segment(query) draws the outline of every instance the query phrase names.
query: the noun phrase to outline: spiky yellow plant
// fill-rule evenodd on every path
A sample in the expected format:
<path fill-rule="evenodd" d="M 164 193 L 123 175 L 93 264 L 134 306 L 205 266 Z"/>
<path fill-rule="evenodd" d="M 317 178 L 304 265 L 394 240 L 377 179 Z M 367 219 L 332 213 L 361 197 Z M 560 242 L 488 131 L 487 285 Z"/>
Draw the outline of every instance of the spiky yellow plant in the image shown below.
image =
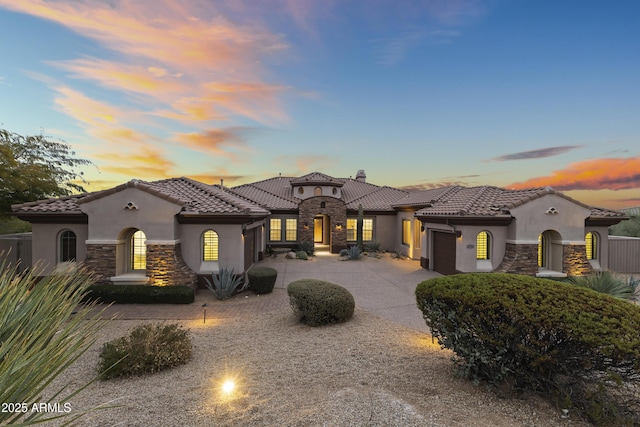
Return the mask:
<path fill-rule="evenodd" d="M 54 274 L 38 280 L 42 270 L 37 267 L 19 275 L 15 266 L 9 266 L 5 260 L 0 260 L 0 402 L 12 404 L 12 411 L 0 411 L 0 424 L 9 423 L 32 424 L 44 421 L 48 417 L 68 416 L 71 421 L 86 412 L 86 408 L 75 408 L 67 414 L 33 410 L 33 404 L 52 403 L 63 405 L 84 388 L 74 390 L 56 389 L 53 395 L 48 397 L 48 402 L 43 402 L 42 392 L 94 343 L 100 329 L 104 324 L 100 312 L 95 311 L 93 305 L 79 305 L 93 279 L 82 270 L 68 274 Z"/>

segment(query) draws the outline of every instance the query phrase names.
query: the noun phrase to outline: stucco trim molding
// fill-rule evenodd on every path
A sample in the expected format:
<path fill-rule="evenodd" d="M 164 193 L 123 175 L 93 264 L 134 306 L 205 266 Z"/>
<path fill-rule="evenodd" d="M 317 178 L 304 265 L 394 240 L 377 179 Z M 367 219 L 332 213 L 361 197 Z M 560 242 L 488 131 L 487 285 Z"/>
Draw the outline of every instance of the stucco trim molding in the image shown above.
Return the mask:
<path fill-rule="evenodd" d="M 89 240 L 85 240 L 85 244 L 88 245 L 114 245 L 121 244 L 125 242 L 124 240 L 114 239 L 87 239 Z"/>
<path fill-rule="evenodd" d="M 146 242 L 147 245 L 173 245 L 180 244 L 181 240 L 180 239 L 174 240 L 153 240 L 147 239 Z"/>
<path fill-rule="evenodd" d="M 535 245 L 539 244 L 539 242 L 536 238 L 536 240 L 514 240 L 508 239 L 507 238 L 506 243 L 509 243 L 519 245 L 531 245 L 535 244 Z"/>

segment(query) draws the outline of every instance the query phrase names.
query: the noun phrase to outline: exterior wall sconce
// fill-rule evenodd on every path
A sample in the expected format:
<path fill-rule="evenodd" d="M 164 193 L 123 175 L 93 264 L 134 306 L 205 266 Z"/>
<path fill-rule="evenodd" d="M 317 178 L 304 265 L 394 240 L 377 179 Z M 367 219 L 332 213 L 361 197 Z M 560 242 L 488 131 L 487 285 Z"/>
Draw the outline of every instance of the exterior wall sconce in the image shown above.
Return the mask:
<path fill-rule="evenodd" d="M 455 235 L 456 233 L 456 238 L 458 239 L 462 239 L 462 231 L 460 230 L 456 230 Z"/>
<path fill-rule="evenodd" d="M 304 222 L 303 227 L 306 231 L 307 230 L 309 229 L 309 224 L 306 222 Z"/>
<path fill-rule="evenodd" d="M 420 229 L 422 233 L 423 232 L 425 231 L 425 227 L 423 224 Z"/>
<path fill-rule="evenodd" d="M 337 230 L 341 230 L 342 228 L 342 223 L 337 223 L 335 227 L 336 229 Z"/>

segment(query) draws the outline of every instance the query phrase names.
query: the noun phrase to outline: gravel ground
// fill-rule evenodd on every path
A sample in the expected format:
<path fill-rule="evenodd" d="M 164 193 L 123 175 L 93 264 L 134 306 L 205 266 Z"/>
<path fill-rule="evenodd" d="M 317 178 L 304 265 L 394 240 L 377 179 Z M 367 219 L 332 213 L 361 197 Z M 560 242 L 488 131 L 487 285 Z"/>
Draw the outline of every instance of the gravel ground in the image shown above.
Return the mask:
<path fill-rule="evenodd" d="M 115 406 L 90 413 L 76 423 L 83 426 L 439 426 L 583 426 L 589 425 L 573 417 L 561 418 L 559 411 L 537 397 L 503 399 L 486 390 L 454 376 L 450 353 L 431 343 L 430 337 L 358 309 L 350 321 L 343 324 L 314 328 L 299 324 L 289 309 L 283 309 L 259 315 L 250 320 L 216 320 L 179 322 L 191 331 L 194 348 L 192 360 L 186 365 L 144 377 L 95 382 L 71 401 L 71 415 L 108 402 Z M 105 327 L 97 343 L 75 364 L 52 384 L 53 391 L 68 382 L 72 390 L 94 377 L 101 343 L 127 334 L 131 328 L 148 321 L 114 320 Z M 228 377 L 236 378 L 237 388 L 229 397 L 221 395 L 221 383 Z M 42 401 L 56 402 L 49 393 Z M 59 425 L 55 421 L 44 425 Z"/>

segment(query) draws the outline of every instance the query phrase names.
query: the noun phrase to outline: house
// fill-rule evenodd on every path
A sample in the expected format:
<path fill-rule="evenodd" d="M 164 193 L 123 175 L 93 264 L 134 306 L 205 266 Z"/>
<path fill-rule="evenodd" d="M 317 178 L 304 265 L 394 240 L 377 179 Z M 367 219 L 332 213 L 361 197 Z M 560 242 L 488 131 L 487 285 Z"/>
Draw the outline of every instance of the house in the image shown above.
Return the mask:
<path fill-rule="evenodd" d="M 489 186 L 471 187 L 454 186 L 418 191 L 410 191 L 368 183 L 362 169 L 353 178 L 336 178 L 317 172 L 298 177 L 277 177 L 229 188 L 219 185 L 209 185 L 185 178 L 146 182 L 134 180 L 111 189 L 87 194 L 14 205 L 13 214 L 33 224 L 33 258 L 49 265 L 47 272 L 66 267 L 76 261 L 82 262 L 94 272 L 101 283 L 145 283 L 157 285 L 189 284 L 194 287 L 205 276 L 225 266 L 241 273 L 261 258 L 267 249 L 294 248 L 302 242 L 310 242 L 335 253 L 356 243 L 358 210 L 363 210 L 363 240 L 419 261 L 422 267 L 446 274 L 459 272 L 498 271 L 544 276 L 578 275 L 607 269 L 608 227 L 626 218 L 622 213 L 588 206 L 550 188 L 511 190 Z"/>

